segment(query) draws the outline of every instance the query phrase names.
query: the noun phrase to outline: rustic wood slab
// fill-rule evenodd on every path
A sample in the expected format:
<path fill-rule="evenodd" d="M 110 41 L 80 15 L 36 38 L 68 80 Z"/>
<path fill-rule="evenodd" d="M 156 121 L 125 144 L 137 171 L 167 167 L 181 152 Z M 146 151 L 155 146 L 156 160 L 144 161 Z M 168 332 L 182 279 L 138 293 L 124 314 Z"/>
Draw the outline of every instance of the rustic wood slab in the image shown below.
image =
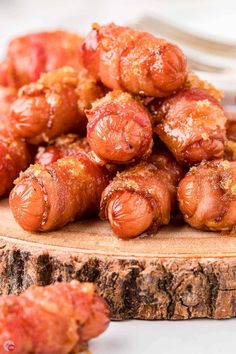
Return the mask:
<path fill-rule="evenodd" d="M 0 292 L 4 294 L 21 292 L 32 284 L 46 285 L 59 280 L 70 280 L 76 278 L 82 281 L 93 281 L 97 283 L 100 292 L 107 300 L 111 309 L 112 317 L 117 320 L 130 318 L 147 319 L 171 319 L 175 320 L 194 318 L 230 318 L 236 316 L 236 237 L 232 236 L 194 230 L 186 225 L 174 225 L 162 228 L 155 236 L 143 236 L 135 240 L 123 241 L 116 238 L 110 229 L 109 224 L 95 219 L 71 224 L 59 231 L 47 233 L 29 233 L 22 230 L 15 222 L 9 209 L 7 200 L 0 202 Z"/>

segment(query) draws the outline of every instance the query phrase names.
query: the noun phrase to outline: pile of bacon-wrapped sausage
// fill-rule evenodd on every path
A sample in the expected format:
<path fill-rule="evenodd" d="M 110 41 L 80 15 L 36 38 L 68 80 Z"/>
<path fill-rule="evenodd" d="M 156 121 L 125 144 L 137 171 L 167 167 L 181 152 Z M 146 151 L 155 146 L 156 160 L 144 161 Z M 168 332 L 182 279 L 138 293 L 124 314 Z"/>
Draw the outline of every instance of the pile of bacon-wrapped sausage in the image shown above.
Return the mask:
<path fill-rule="evenodd" d="M 95 215 L 108 219 L 115 234 L 122 238 L 133 238 L 144 232 L 153 233 L 162 225 L 168 224 L 172 216 L 179 209 L 187 223 L 199 229 L 232 231 L 236 224 L 236 161 L 235 124 L 228 125 L 227 117 L 221 104 L 222 93 L 209 84 L 188 71 L 186 57 L 178 47 L 162 39 L 156 38 L 150 34 L 112 24 L 105 26 L 95 25 L 83 42 L 78 35 L 64 32 L 40 33 L 17 38 L 10 43 L 5 61 L 0 64 L 0 197 L 7 196 L 10 191 L 10 206 L 16 220 L 24 229 L 31 231 L 47 231 L 60 228 L 70 222 Z"/>

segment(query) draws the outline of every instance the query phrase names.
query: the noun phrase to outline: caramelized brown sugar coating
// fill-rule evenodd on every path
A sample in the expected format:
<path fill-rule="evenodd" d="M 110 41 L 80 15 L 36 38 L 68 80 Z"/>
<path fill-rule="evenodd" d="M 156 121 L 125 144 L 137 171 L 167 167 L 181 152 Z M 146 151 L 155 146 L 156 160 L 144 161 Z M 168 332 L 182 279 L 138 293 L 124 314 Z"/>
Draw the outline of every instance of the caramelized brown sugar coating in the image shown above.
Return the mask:
<path fill-rule="evenodd" d="M 178 187 L 178 197 L 180 209 L 187 223 L 196 228 L 201 229 L 208 229 L 214 231 L 234 230 L 236 223 L 236 162 L 230 162 L 226 160 L 205 162 L 196 167 L 192 167 L 185 177 L 181 181 Z"/>
<path fill-rule="evenodd" d="M 224 159 L 231 161 L 236 161 L 236 141 L 230 140 L 226 140 L 225 145 Z"/>
<path fill-rule="evenodd" d="M 171 97 L 166 99 L 161 105 L 158 111 L 158 115 L 159 123 L 154 130 L 173 154 L 179 163 L 191 166 L 204 160 L 210 160 L 222 158 L 224 153 L 224 144 L 226 137 L 226 123 L 227 119 L 221 105 L 205 91 L 194 89 L 184 89 Z"/>
<path fill-rule="evenodd" d="M 205 80 L 200 79 L 195 73 L 189 71 L 185 85 L 185 88 L 190 89 L 198 89 L 206 91 L 211 96 L 216 100 L 220 102 L 224 95 L 223 91 L 218 89 L 213 85 L 207 81 Z"/>
<path fill-rule="evenodd" d="M 0 198 L 8 195 L 8 194 L 13 187 L 13 182 L 18 176 L 20 172 L 25 170 L 29 165 L 31 161 L 32 155 L 29 146 L 20 138 L 16 138 L 10 134 L 7 130 L 1 130 L 0 133 Z"/>
<path fill-rule="evenodd" d="M 16 220 L 22 228 L 31 231 L 47 231 L 57 229 L 74 220 L 89 217 L 98 213 L 101 194 L 109 181 L 108 169 L 98 166 L 90 158 L 86 152 L 82 151 L 75 156 L 62 158 L 51 164 L 45 166 L 38 164 L 30 166 L 15 182 L 16 185 L 10 195 L 10 206 Z"/>
<path fill-rule="evenodd" d="M 19 90 L 18 97 L 11 107 L 10 121 L 14 134 L 26 138 L 30 142 L 34 144 L 38 144 L 51 139 L 57 136 L 70 131 L 81 124 L 81 130 L 84 130 L 84 117 L 81 117 L 78 110 L 78 97 L 76 91 L 78 81 L 77 77 L 77 73 L 73 68 L 65 67 L 46 74 L 42 74 L 40 79 L 35 83 L 24 86 Z"/>
<path fill-rule="evenodd" d="M 146 157 L 151 154 L 152 144 L 152 129 L 151 118 L 145 108 L 129 94 L 118 90 L 110 92 L 104 97 L 99 100 L 95 101 L 90 110 L 86 112 L 88 120 L 87 133 L 87 137 L 91 148 L 102 161 L 110 163 L 129 163 Z"/>
<path fill-rule="evenodd" d="M 183 86 L 187 76 L 187 67 L 186 58 L 181 50 L 176 46 L 162 39 L 156 38 L 150 34 L 145 32 L 141 32 L 127 27 L 116 26 L 115 24 L 110 24 L 105 26 L 94 25 L 92 31 L 87 37 L 82 45 L 82 53 L 83 63 L 89 72 L 111 89 L 120 89 L 128 92 L 150 96 L 160 97 L 169 95 L 176 90 Z"/>
<path fill-rule="evenodd" d="M 13 353 L 20 354 L 40 353 L 43 354 L 66 354 L 83 351 L 87 346 L 87 342 L 92 338 L 96 337 L 106 330 L 109 324 L 109 312 L 106 304 L 102 298 L 96 293 L 96 289 L 94 285 L 90 283 L 80 283 L 74 280 L 70 283 L 57 283 L 44 287 L 32 286 L 19 296 L 14 295 L 2 296 L 0 299 L 0 347 L 4 348 L 5 343 L 10 340 L 14 345 Z"/>
<path fill-rule="evenodd" d="M 83 69 L 78 74 L 78 81 L 76 91 L 78 98 L 78 109 L 81 116 L 84 115 L 86 110 L 91 108 L 92 104 L 95 100 L 104 96 L 108 91 L 108 89 L 102 84 L 95 79 L 92 75 L 88 74 L 87 70 Z"/>
<path fill-rule="evenodd" d="M 229 140 L 236 141 L 236 112 L 226 112 L 227 118 L 227 126 L 226 124 L 227 132 L 227 137 Z"/>
<path fill-rule="evenodd" d="M 69 156 L 74 156 L 81 152 L 81 150 L 89 153 L 91 149 L 87 140 L 87 138 L 78 136 L 77 134 L 66 134 L 68 135 L 63 135 L 49 142 L 48 146 L 39 146 L 37 154 L 35 158 L 35 163 L 39 163 L 42 165 L 47 165 L 56 161 L 61 158 Z"/>
<path fill-rule="evenodd" d="M 9 44 L 8 48 L 7 57 L 4 63 L 0 65 L 0 84 L 5 85 L 13 85 L 18 88 L 26 84 L 37 81 L 42 73 L 52 71 L 63 66 L 70 66 L 77 70 L 82 68 L 80 53 L 81 39 L 77 34 L 63 31 L 53 31 L 51 32 L 42 32 L 30 34 L 13 39 Z"/>
<path fill-rule="evenodd" d="M 115 234 L 120 237 L 126 239 L 136 237 L 145 231 L 154 232 L 162 225 L 169 223 L 171 214 L 174 208 L 175 204 L 176 186 L 182 176 L 183 171 L 173 158 L 166 152 L 161 152 L 150 157 L 151 162 L 142 162 L 118 174 L 107 187 L 102 194 L 100 217 L 103 219 L 108 219 Z"/>

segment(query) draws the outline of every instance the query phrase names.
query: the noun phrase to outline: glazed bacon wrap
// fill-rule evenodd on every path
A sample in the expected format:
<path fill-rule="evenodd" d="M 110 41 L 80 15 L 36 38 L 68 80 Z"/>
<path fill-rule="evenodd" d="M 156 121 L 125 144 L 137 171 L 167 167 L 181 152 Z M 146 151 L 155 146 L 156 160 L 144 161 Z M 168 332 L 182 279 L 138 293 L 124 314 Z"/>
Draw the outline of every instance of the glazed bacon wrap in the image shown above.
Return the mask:
<path fill-rule="evenodd" d="M 32 157 L 30 149 L 28 145 L 20 138 L 16 138 L 11 135 L 7 130 L 1 130 L 0 133 L 0 194 L 0 198 L 8 195 L 8 194 L 13 187 L 13 182 L 18 176 L 20 172 L 25 170 L 29 166 Z"/>
<path fill-rule="evenodd" d="M 146 157 L 150 155 L 153 143 L 152 138 L 152 129 L 151 118 L 145 108 L 129 94 L 117 90 L 108 93 L 102 98 L 94 102 L 91 109 L 85 112 L 88 119 L 87 136 L 90 146 L 100 160 L 111 163 L 129 163 Z"/>
<path fill-rule="evenodd" d="M 38 144 L 53 138 L 69 131 L 81 124 L 81 130 L 83 130 L 85 125 L 84 118 L 79 115 L 78 108 L 78 97 L 76 91 L 77 83 L 77 73 L 73 68 L 65 67 L 55 71 L 42 75 L 38 82 L 27 85 L 23 87 L 19 90 L 18 97 L 11 107 L 10 122 L 15 135 L 23 137 L 33 144 Z"/>
<path fill-rule="evenodd" d="M 23 229 L 30 231 L 47 231 L 57 229 L 74 220 L 88 217 L 97 213 L 99 209 L 99 205 L 102 192 L 110 180 L 107 169 L 99 166 L 94 163 L 86 152 L 82 151 L 75 156 L 62 158 L 51 164 L 44 166 L 37 164 L 30 167 L 15 181 L 16 185 L 10 195 L 10 206 L 16 220 Z"/>
<path fill-rule="evenodd" d="M 28 354 L 32 353 L 51 354 L 68 354 L 74 352 L 79 352 L 87 348 L 87 342 L 92 338 L 96 337 L 106 330 L 109 324 L 109 313 L 107 305 L 101 297 L 97 295 L 95 286 L 90 283 L 79 283 L 77 280 L 70 283 L 58 283 L 44 287 L 34 286 L 31 287 L 19 296 L 13 295 L 1 296 L 0 301 L 0 348 L 5 348 L 6 344 L 9 340 L 14 346 L 14 354 Z"/>
<path fill-rule="evenodd" d="M 198 229 L 207 229 L 213 231 L 227 231 L 235 229 L 236 221 L 236 162 L 230 162 L 226 160 L 221 160 L 219 161 L 214 161 L 201 163 L 200 166 L 192 167 L 185 177 L 181 181 L 178 187 L 178 197 L 180 210 L 184 216 L 186 222 Z"/>
<path fill-rule="evenodd" d="M 127 27 L 116 26 L 115 24 L 111 24 L 104 26 L 94 25 L 92 31 L 87 37 L 82 45 L 82 54 L 83 62 L 88 71 L 105 85 L 111 89 L 120 89 L 128 92 L 150 96 L 160 97 L 169 95 L 176 90 L 183 86 L 187 76 L 187 65 L 186 58 L 181 50 L 176 46 L 162 39 L 156 38 L 150 34 L 145 32 L 140 32 Z"/>
<path fill-rule="evenodd" d="M 170 215 L 174 208 L 175 204 L 176 187 L 183 174 L 182 168 L 177 163 L 169 153 L 165 152 L 160 152 L 150 158 L 150 162 L 142 162 L 118 174 L 103 192 L 100 210 L 100 218 L 110 220 L 112 228 L 116 235 L 122 238 L 131 238 L 136 237 L 145 231 L 155 232 L 161 225 L 168 224 L 170 220 Z"/>
<path fill-rule="evenodd" d="M 41 73 L 52 71 L 64 66 L 70 66 L 77 70 L 82 68 L 80 52 L 81 39 L 77 34 L 63 31 L 56 31 L 54 32 L 45 32 L 29 34 L 12 40 L 9 44 L 6 61 L 0 64 L 0 85 L 8 86 L 12 86 L 19 88 L 24 85 L 38 80 Z"/>
<path fill-rule="evenodd" d="M 175 95 L 165 100 L 160 106 L 158 113 L 159 123 L 154 130 L 158 134 L 159 138 L 163 141 L 173 154 L 179 163 L 189 165 L 199 163 L 204 160 L 210 160 L 222 158 L 224 153 L 224 144 L 226 137 L 226 123 L 227 119 L 221 106 L 218 102 L 205 91 L 196 89 L 184 89 Z"/>
<path fill-rule="evenodd" d="M 236 141 L 236 112 L 227 112 L 227 119 L 228 117 L 227 124 L 227 138 L 233 141 Z"/>
<path fill-rule="evenodd" d="M 48 146 L 39 146 L 37 154 L 35 158 L 35 163 L 38 163 L 42 165 L 47 165 L 56 161 L 61 158 L 69 156 L 75 156 L 82 151 L 89 153 L 91 150 L 87 138 L 78 136 L 77 134 L 69 134 L 58 137 L 54 140 L 49 142 Z"/>

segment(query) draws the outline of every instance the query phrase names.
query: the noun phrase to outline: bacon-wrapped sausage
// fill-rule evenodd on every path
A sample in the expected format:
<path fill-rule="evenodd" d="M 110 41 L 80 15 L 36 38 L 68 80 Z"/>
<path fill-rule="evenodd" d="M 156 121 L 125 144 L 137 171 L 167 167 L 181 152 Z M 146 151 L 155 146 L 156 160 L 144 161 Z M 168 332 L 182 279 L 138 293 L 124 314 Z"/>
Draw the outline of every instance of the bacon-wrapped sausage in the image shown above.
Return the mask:
<path fill-rule="evenodd" d="M 39 79 L 41 73 L 55 70 L 63 66 L 70 66 L 77 70 L 82 68 L 80 52 L 81 39 L 77 34 L 63 31 L 57 31 L 53 32 L 45 32 L 29 34 L 12 40 L 9 45 L 6 61 L 0 65 L 0 85 L 13 85 L 18 88 L 24 85 L 35 81 Z"/>
<path fill-rule="evenodd" d="M 223 96 L 223 91 L 222 91 L 218 89 L 208 82 L 204 80 L 201 80 L 195 73 L 189 72 L 185 83 L 184 88 L 189 90 L 196 89 L 203 91 L 204 91 L 209 95 L 213 97 L 216 100 L 220 102 Z M 160 108 L 163 103 L 165 99 L 166 98 L 148 97 L 141 97 L 140 95 L 140 100 L 141 100 L 143 104 L 150 113 L 152 117 L 153 125 L 160 123 L 160 121 L 163 117 L 163 115 L 160 111 Z"/>
<path fill-rule="evenodd" d="M 161 225 L 168 224 L 170 220 L 170 216 L 175 204 L 176 187 L 183 173 L 182 169 L 168 152 L 161 152 L 150 157 L 150 162 L 141 162 L 135 166 L 130 168 L 123 172 L 118 174 L 103 192 L 101 203 L 100 217 L 103 219 L 108 219 L 116 235 L 122 238 L 132 238 L 137 236 L 146 231 L 156 231 Z"/>
<path fill-rule="evenodd" d="M 25 229 L 31 231 L 47 231 L 59 228 L 74 220 L 90 216 L 96 214 L 99 209 L 99 204 L 102 192 L 108 183 L 109 179 L 107 168 L 96 165 L 85 151 L 82 151 L 75 156 L 62 158 L 53 163 L 45 166 L 38 164 L 30 166 L 16 181 L 16 185 L 10 195 L 10 207 L 17 222 Z"/>
<path fill-rule="evenodd" d="M 224 151 L 224 143 L 226 136 L 226 117 L 220 104 L 205 91 L 194 89 L 189 90 L 185 89 L 170 98 L 167 98 L 162 104 L 158 112 L 159 123 L 154 130 L 174 155 L 178 162 L 183 164 L 190 165 L 201 162 L 203 160 L 211 160 L 223 157 Z"/>
<path fill-rule="evenodd" d="M 22 137 L 27 138 L 30 143 L 37 144 L 46 141 L 64 133 L 69 132 L 73 127 L 77 126 L 81 123 L 81 129 L 84 130 L 84 117 L 80 116 L 77 105 L 78 97 L 76 93 L 77 81 L 77 74 L 75 70 L 68 67 L 64 67 L 53 72 L 42 74 L 41 78 L 36 82 L 23 87 L 19 91 L 18 97 L 11 107 L 10 122 L 15 134 Z"/>
<path fill-rule="evenodd" d="M 147 157 L 151 153 L 152 143 L 152 128 L 151 119 L 144 107 L 129 94 L 117 90 L 109 93 L 104 97 L 94 102 L 91 110 L 86 112 L 88 118 L 87 137 L 91 148 L 99 158 L 105 162 L 116 163 L 127 163 Z"/>
<path fill-rule="evenodd" d="M 0 198 L 7 195 L 12 188 L 13 188 L 13 184 L 14 180 L 18 177 L 19 173 L 24 170 L 28 167 L 31 161 L 31 154 L 30 150 L 28 146 L 22 139 L 13 137 L 9 132 L 5 130 L 1 130 L 0 133 Z"/>
<path fill-rule="evenodd" d="M 14 295 L 2 296 L 0 299 L 0 348 L 5 349 L 5 352 L 12 351 L 16 354 L 28 354 L 32 353 L 49 354 L 68 354 L 74 352 L 79 352 L 87 348 L 87 342 L 92 338 L 96 337 L 106 330 L 109 324 L 109 310 L 104 300 L 96 293 L 96 289 L 94 285 L 90 283 L 80 283 L 74 280 L 70 283 L 57 283 L 45 287 L 33 286 L 19 296 Z"/>
<path fill-rule="evenodd" d="M 54 140 L 49 142 L 48 146 L 41 146 L 38 148 L 38 152 L 35 158 L 35 163 L 38 163 L 42 165 L 47 165 L 56 161 L 61 158 L 69 156 L 74 156 L 81 152 L 81 150 L 89 153 L 91 150 L 88 142 L 85 137 L 81 137 L 75 134 L 69 134 L 58 137 Z"/>
<path fill-rule="evenodd" d="M 116 26 L 114 23 L 106 26 L 101 26 L 95 25 L 92 31 L 85 40 L 82 46 L 82 56 L 84 64 L 91 74 L 101 81 L 108 87 L 112 89 L 119 89 L 133 93 L 158 97 L 167 96 L 184 85 L 187 75 L 187 71 L 186 58 L 181 50 L 176 46 L 162 39 L 156 38 L 150 34 L 145 32 L 140 32 L 127 27 Z"/>
<path fill-rule="evenodd" d="M 196 167 L 192 167 L 185 177 L 181 181 L 178 187 L 178 197 L 180 209 L 184 216 L 186 222 L 192 226 L 199 229 L 206 229 L 214 231 L 231 230 L 235 228 L 236 224 L 236 162 L 230 162 L 226 160 L 205 162 Z"/>

